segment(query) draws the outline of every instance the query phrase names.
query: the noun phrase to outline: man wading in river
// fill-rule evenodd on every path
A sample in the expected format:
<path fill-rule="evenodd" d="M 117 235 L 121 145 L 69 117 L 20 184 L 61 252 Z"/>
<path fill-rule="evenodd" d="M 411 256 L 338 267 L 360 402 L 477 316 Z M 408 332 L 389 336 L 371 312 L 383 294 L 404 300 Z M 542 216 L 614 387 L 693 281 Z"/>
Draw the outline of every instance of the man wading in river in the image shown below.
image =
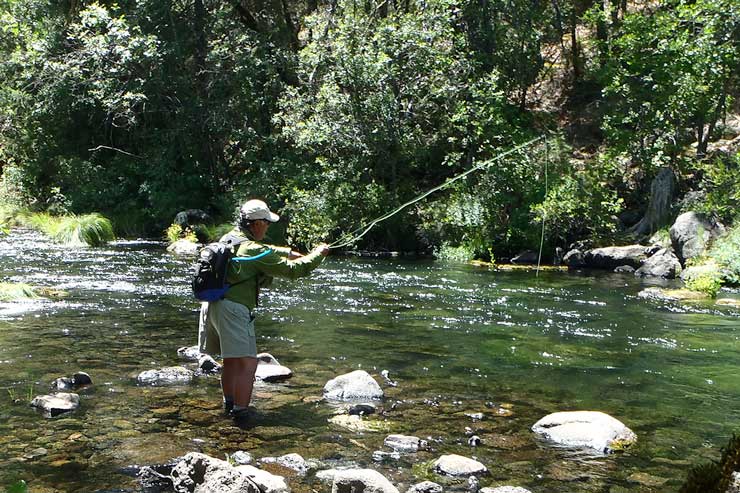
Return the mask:
<path fill-rule="evenodd" d="M 294 279 L 307 275 L 318 266 L 329 252 L 329 247 L 323 243 L 304 256 L 287 248 L 268 245 L 262 243 L 270 224 L 279 221 L 279 216 L 270 211 L 267 205 L 259 200 L 249 200 L 241 207 L 236 228 L 228 236 L 239 236 L 246 239 L 239 247 L 228 268 L 226 281 L 230 286 L 223 300 L 203 303 L 201 307 L 199 330 L 199 346 L 201 351 L 210 354 L 220 353 L 223 359 L 223 367 L 221 379 L 225 409 L 238 423 L 248 419 L 248 406 L 250 402 L 257 365 L 254 323 L 254 309 L 258 306 L 259 288 L 268 286 L 274 277 Z"/>

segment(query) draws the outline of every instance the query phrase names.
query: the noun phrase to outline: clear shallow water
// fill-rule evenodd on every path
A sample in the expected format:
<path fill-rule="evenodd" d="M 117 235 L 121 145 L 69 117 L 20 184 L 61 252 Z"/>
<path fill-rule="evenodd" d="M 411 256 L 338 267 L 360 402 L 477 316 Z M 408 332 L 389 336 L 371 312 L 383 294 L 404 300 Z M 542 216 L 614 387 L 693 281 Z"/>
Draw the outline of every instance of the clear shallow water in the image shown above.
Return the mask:
<path fill-rule="evenodd" d="M 160 463 L 194 449 L 219 457 L 243 448 L 257 457 L 295 452 L 334 465 L 353 464 L 377 468 L 405 491 L 409 484 L 425 479 L 425 463 L 447 452 L 476 457 L 492 471 L 482 485 L 516 484 L 537 492 L 624 492 L 677 491 L 690 464 L 716 458 L 740 419 L 740 311 L 707 304 L 688 307 L 645 300 L 636 296 L 647 284 L 630 276 L 603 274 L 592 277 L 563 273 L 496 272 L 474 266 L 421 262 L 330 258 L 311 278 L 296 282 L 278 281 L 264 296 L 257 327 L 259 349 L 270 352 L 296 374 L 286 385 L 258 385 L 254 402 L 260 414 L 253 429 L 240 431 L 220 416 L 218 378 L 205 376 L 186 386 L 159 388 L 137 386 L 135 376 L 143 370 L 180 364 L 175 349 L 195 343 L 198 305 L 191 300 L 188 282 L 190 259 L 171 256 L 156 242 L 120 242 L 101 249 L 66 250 L 32 233 L 16 233 L 0 241 L 0 259 L 4 280 L 64 290 L 66 297 L 26 304 L 0 304 L 0 486 L 25 478 L 33 491 L 137 491 L 136 481 L 125 473 L 130 465 Z M 372 451 L 381 450 L 385 432 L 352 432 L 327 423 L 335 408 L 317 400 L 327 379 L 358 368 L 366 369 L 382 383 L 381 370 L 387 369 L 398 387 L 385 386 L 385 421 L 391 432 L 431 437 L 433 450 L 381 463 L 372 462 Z M 534 422 L 551 411 L 597 409 L 617 417 L 637 432 L 639 443 L 627 453 L 601 457 L 558 448 L 537 439 L 529 430 Z M 11 399 L 46 393 L 52 380 L 80 370 L 90 373 L 95 385 L 81 391 L 82 406 L 76 413 L 49 420 Z M 324 490 L 309 479 L 292 481 L 294 491 Z M 482 447 L 467 446 L 466 426 L 482 438 Z M 485 419 L 476 422 L 466 415 L 481 412 Z"/>

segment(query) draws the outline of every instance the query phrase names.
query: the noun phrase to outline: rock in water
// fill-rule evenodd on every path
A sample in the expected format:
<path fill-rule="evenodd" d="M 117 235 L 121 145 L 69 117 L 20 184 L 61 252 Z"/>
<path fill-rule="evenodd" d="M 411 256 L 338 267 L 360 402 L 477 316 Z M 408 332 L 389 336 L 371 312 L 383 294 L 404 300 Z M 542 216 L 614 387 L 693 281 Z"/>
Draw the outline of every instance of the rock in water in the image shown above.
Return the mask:
<path fill-rule="evenodd" d="M 198 362 L 198 365 L 201 371 L 205 373 L 216 373 L 220 372 L 222 368 L 220 364 L 215 361 L 210 355 L 202 354 Z"/>
<path fill-rule="evenodd" d="M 42 411 L 45 417 L 54 417 L 64 413 L 75 411 L 80 406 L 80 399 L 78 394 L 72 393 L 61 392 L 51 395 L 45 395 L 37 396 L 31 401 L 30 405 Z"/>
<path fill-rule="evenodd" d="M 180 384 L 190 382 L 194 376 L 193 372 L 183 367 L 177 366 L 173 367 L 168 367 L 156 370 L 150 370 L 142 372 L 137 376 L 138 383 L 153 385 L 153 386 L 160 385 Z"/>
<path fill-rule="evenodd" d="M 399 490 L 394 486 L 382 475 L 378 472 L 370 469 L 348 469 L 346 470 L 328 470 L 320 471 L 315 475 L 319 480 L 332 483 L 332 493 L 358 492 L 369 493 L 399 493 Z"/>
<path fill-rule="evenodd" d="M 208 492 L 237 491 L 247 493 L 263 493 L 257 483 L 238 469 L 246 466 L 233 467 L 228 462 L 199 453 L 191 452 L 180 458 L 173 468 L 171 474 L 172 482 L 174 491 L 178 493 Z"/>
<path fill-rule="evenodd" d="M 327 382 L 324 388 L 324 397 L 328 399 L 351 401 L 352 400 L 371 399 L 382 399 L 384 394 L 377 382 L 364 370 L 357 370 L 350 373 L 339 376 Z"/>
<path fill-rule="evenodd" d="M 587 267 L 593 268 L 613 270 L 624 265 L 628 265 L 636 269 L 642 266 L 647 258 L 645 251 L 646 246 L 638 245 L 630 245 L 625 246 L 598 248 L 587 251 L 584 257 L 584 260 Z"/>
<path fill-rule="evenodd" d="M 302 456 L 296 453 L 292 453 L 278 457 L 265 457 L 260 460 L 261 463 L 275 463 L 296 472 L 301 475 L 306 475 L 310 468 L 309 465 Z"/>
<path fill-rule="evenodd" d="M 635 271 L 635 275 L 641 277 L 659 277 L 669 279 L 675 278 L 682 272 L 681 263 L 675 254 L 670 250 L 663 248 L 647 259 L 643 265 Z"/>
<path fill-rule="evenodd" d="M 532 431 L 558 444 L 571 447 L 584 448 L 589 448 L 605 454 L 628 447 L 636 441 L 636 435 L 620 421 L 602 412 L 590 411 L 575 411 L 571 412 L 558 412 L 545 416 L 532 426 Z"/>
<path fill-rule="evenodd" d="M 530 490 L 521 487 L 509 486 L 494 487 L 496 488 L 487 487 L 480 490 L 479 489 L 479 493 L 531 493 Z"/>
<path fill-rule="evenodd" d="M 288 368 L 281 365 L 274 356 L 268 353 L 261 353 L 257 355 L 258 364 L 255 376 L 258 380 L 269 382 L 273 382 L 282 381 L 292 377 L 292 371 Z"/>
<path fill-rule="evenodd" d="M 196 362 L 200 360 L 201 354 L 200 350 L 198 346 L 190 346 L 188 347 L 180 347 L 177 351 L 178 357 L 187 361 L 191 361 Z"/>
<path fill-rule="evenodd" d="M 437 473 L 449 476 L 460 477 L 468 477 L 472 475 L 482 475 L 488 472 L 487 468 L 481 463 L 475 460 L 458 455 L 453 454 L 442 456 L 435 461 L 433 467 Z"/>
<path fill-rule="evenodd" d="M 384 445 L 387 447 L 400 452 L 416 452 L 427 445 L 426 441 L 421 440 L 417 437 L 397 434 L 389 435 L 384 439 Z"/>
<path fill-rule="evenodd" d="M 406 493 L 443 493 L 443 489 L 441 485 L 430 481 L 425 481 L 411 486 Z"/>
<path fill-rule="evenodd" d="M 180 239 L 173 243 L 167 247 L 167 251 L 173 253 L 177 255 L 195 255 L 200 251 L 201 245 L 197 243 L 184 239 Z"/>

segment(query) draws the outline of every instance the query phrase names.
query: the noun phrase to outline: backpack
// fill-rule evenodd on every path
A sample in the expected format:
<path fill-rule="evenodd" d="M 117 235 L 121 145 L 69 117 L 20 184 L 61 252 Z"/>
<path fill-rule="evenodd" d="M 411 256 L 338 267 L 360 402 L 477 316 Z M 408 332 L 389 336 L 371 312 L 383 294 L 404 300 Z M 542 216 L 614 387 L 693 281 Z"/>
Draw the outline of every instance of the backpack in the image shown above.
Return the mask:
<path fill-rule="evenodd" d="M 192 280 L 192 287 L 194 295 L 197 300 L 211 302 L 223 299 L 230 286 L 226 283 L 227 269 L 229 264 L 235 253 L 235 248 L 247 239 L 231 235 L 224 238 L 224 240 L 206 245 L 200 252 L 199 256 L 194 265 L 194 274 Z"/>

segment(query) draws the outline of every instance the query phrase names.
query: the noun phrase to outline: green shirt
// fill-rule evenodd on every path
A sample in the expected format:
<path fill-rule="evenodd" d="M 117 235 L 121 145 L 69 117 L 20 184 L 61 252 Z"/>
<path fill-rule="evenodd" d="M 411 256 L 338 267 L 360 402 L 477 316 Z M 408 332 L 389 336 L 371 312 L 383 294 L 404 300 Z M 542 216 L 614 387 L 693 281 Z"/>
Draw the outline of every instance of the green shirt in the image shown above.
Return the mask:
<path fill-rule="evenodd" d="M 235 230 L 228 234 L 248 238 L 239 247 L 235 255 L 235 259 L 230 262 L 227 273 L 227 282 L 232 286 L 227 292 L 224 298 L 245 305 L 252 311 L 258 304 L 258 298 L 259 288 L 269 286 L 274 277 L 293 279 L 306 276 L 313 270 L 320 265 L 324 258 L 318 251 L 314 251 L 302 257 L 292 260 L 288 259 L 290 248 L 264 244 L 256 241 L 242 232 Z M 258 257 L 251 260 L 237 260 L 241 258 Z"/>

